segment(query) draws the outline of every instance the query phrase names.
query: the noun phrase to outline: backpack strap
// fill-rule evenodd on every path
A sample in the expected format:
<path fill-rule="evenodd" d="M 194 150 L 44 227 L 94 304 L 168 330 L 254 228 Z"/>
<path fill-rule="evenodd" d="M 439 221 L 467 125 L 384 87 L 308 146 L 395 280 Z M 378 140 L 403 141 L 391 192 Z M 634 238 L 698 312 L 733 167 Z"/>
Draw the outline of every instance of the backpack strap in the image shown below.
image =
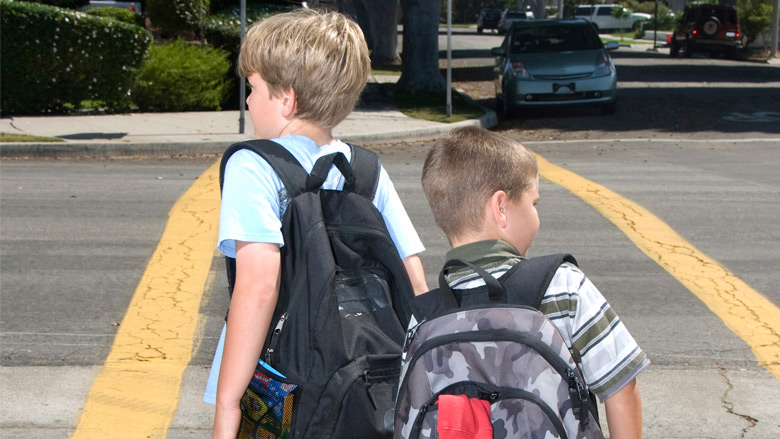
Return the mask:
<path fill-rule="evenodd" d="M 466 266 L 475 271 L 486 282 L 486 286 L 465 290 L 469 292 L 468 299 L 460 299 L 468 304 L 462 306 L 487 305 L 493 303 L 530 306 L 538 310 L 547 289 L 559 266 L 564 263 L 578 264 L 571 254 L 556 254 L 528 259 L 522 259 L 498 280 L 484 270 L 474 264 L 459 260 L 447 261 L 440 274 L 439 281 L 439 287 L 419 296 L 414 296 L 415 304 L 421 313 L 419 320 L 430 319 L 462 307 L 460 303 L 444 277 L 445 270 L 452 266 Z"/>
<path fill-rule="evenodd" d="M 306 188 L 306 182 L 309 175 L 297 160 L 288 150 L 277 143 L 266 139 L 259 139 L 249 141 L 241 142 L 231 145 L 223 155 L 220 166 L 220 188 L 221 191 L 224 183 L 224 175 L 226 166 L 230 157 L 239 150 L 246 149 L 250 150 L 261 156 L 272 167 L 279 177 L 285 187 L 288 194 L 291 198 L 303 192 Z"/>
<path fill-rule="evenodd" d="M 288 195 L 292 198 L 307 190 L 307 186 L 312 185 L 321 186 L 325 178 L 317 185 L 316 181 L 321 177 L 310 176 L 297 160 L 286 148 L 275 142 L 265 139 L 256 139 L 233 144 L 226 150 L 221 159 L 219 180 L 221 192 L 224 184 L 225 172 L 228 161 L 232 155 L 241 150 L 248 149 L 261 156 L 275 171 L 286 189 Z M 311 174 L 323 174 L 327 176 L 331 164 L 335 164 L 345 177 L 345 185 L 344 190 L 355 192 L 373 202 L 378 183 L 381 166 L 378 154 L 356 145 L 349 144 L 352 151 L 352 161 L 351 166 L 344 159 L 343 154 L 332 154 L 319 158 Z M 231 296 L 235 282 L 235 259 L 227 257 L 226 264 L 229 292 Z M 316 167 L 321 161 L 320 168 Z"/>
<path fill-rule="evenodd" d="M 525 305 L 538 309 L 553 277 L 561 264 L 566 263 L 577 265 L 575 258 L 570 254 L 554 254 L 527 259 L 522 259 L 505 274 L 501 282 L 507 292 L 507 302 L 512 304 Z"/>
<path fill-rule="evenodd" d="M 353 185 L 345 185 L 345 190 L 354 192 L 373 202 L 378 185 L 381 167 L 381 165 L 378 154 L 365 148 L 355 145 L 349 144 L 352 151 L 352 161 L 351 166 L 355 177 Z"/>

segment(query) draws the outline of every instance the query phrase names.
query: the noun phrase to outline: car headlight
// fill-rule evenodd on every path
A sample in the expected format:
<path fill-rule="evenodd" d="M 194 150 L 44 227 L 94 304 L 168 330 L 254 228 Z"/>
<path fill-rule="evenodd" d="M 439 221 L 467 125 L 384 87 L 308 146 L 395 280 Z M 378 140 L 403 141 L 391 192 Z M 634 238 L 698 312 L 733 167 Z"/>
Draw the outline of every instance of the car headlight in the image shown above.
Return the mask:
<path fill-rule="evenodd" d="M 593 76 L 602 76 L 609 75 L 612 71 L 612 64 L 609 58 L 602 54 L 593 73 Z"/>
<path fill-rule="evenodd" d="M 516 77 L 521 78 L 529 78 L 530 76 L 529 72 L 524 66 L 522 62 L 518 61 L 513 61 L 510 65 L 510 69 L 512 74 Z"/>

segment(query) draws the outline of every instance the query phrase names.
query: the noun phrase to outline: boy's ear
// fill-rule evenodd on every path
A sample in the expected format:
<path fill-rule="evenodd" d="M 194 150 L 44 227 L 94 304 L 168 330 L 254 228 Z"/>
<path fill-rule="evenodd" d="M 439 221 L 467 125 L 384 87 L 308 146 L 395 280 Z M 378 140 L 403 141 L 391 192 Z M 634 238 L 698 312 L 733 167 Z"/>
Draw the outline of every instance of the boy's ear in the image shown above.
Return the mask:
<path fill-rule="evenodd" d="M 498 227 L 503 228 L 505 227 L 507 223 L 506 210 L 508 202 L 508 196 L 503 190 L 499 190 L 492 195 L 489 200 L 486 207 L 487 212 L 486 213 L 489 217 Z"/>
<path fill-rule="evenodd" d="M 283 92 L 282 97 L 282 115 L 286 118 L 294 116 L 296 111 L 296 94 L 294 89 L 290 88 L 290 89 Z"/>

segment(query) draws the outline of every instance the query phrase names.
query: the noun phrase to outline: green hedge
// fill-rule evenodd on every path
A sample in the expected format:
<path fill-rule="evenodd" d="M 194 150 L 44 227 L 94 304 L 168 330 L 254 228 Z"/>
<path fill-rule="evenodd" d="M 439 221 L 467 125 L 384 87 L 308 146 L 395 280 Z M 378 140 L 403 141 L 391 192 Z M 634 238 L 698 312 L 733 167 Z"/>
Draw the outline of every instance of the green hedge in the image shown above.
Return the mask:
<path fill-rule="evenodd" d="M 136 81 L 131 91 L 132 98 L 141 111 L 181 111 L 218 110 L 232 84 L 232 75 L 228 76 L 231 65 L 227 52 L 213 47 L 188 44 L 182 39 L 175 42 L 150 46 L 148 57 L 136 74 Z"/>
<path fill-rule="evenodd" d="M 89 0 L 18 0 L 25 2 L 39 3 L 54 6 L 71 9 L 78 9 L 89 4 Z"/>
<path fill-rule="evenodd" d="M 100 7 L 96 8 L 91 8 L 85 12 L 89 15 L 110 18 L 126 23 L 144 27 L 144 23 L 143 16 L 127 9 L 125 9 L 114 7 Z"/>
<path fill-rule="evenodd" d="M 202 32 L 209 10 L 209 0 L 147 0 L 146 12 L 152 24 L 162 29 L 171 35 L 179 35 L 187 31 L 194 31 L 198 33 Z"/>
<path fill-rule="evenodd" d="M 0 0 L 2 11 L 0 22 L 0 83 L 0 110 L 5 114 L 35 114 L 47 112 L 64 112 L 79 108 L 83 100 L 101 101 L 109 112 L 126 110 L 130 104 L 128 92 L 132 83 L 134 70 L 139 66 L 152 39 L 151 34 L 143 28 L 109 19 L 69 10 L 35 3 Z"/>

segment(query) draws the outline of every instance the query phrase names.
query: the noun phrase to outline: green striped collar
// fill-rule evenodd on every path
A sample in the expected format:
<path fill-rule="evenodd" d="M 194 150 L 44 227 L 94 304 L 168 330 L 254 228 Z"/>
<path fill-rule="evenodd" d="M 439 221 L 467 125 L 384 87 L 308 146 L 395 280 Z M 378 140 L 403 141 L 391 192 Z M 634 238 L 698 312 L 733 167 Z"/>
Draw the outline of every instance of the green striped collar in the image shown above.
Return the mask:
<path fill-rule="evenodd" d="M 522 257 L 516 249 L 507 242 L 500 240 L 486 240 L 471 243 L 451 249 L 446 253 L 446 260 L 459 259 L 467 261 L 479 266 L 484 269 L 489 270 L 504 265 L 514 265 L 515 261 Z M 455 268 L 447 271 L 448 282 L 452 282 L 470 274 L 472 270 L 465 268 Z"/>

